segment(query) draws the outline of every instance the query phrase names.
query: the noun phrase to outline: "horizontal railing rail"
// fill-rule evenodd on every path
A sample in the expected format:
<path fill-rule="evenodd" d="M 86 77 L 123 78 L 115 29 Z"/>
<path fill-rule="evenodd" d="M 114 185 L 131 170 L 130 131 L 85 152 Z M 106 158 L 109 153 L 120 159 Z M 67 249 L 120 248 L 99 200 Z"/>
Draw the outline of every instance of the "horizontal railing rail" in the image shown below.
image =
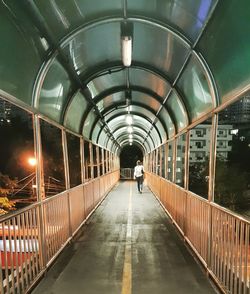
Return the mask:
<path fill-rule="evenodd" d="M 76 233 L 115 184 L 119 181 L 120 175 L 119 170 L 107 174 L 59 194 L 43 200 L 42 202 L 36 203 L 9 215 L 0 217 L 0 293 L 26 293 L 43 274 L 47 268 Z"/>
<path fill-rule="evenodd" d="M 250 277 L 250 222 L 242 217 L 212 202 L 210 202 L 174 184 L 169 181 L 151 173 L 146 173 L 146 180 L 149 187 L 156 196 L 181 233 L 197 255 L 208 271 L 224 293 L 241 294 L 250 293 L 249 287 Z"/>

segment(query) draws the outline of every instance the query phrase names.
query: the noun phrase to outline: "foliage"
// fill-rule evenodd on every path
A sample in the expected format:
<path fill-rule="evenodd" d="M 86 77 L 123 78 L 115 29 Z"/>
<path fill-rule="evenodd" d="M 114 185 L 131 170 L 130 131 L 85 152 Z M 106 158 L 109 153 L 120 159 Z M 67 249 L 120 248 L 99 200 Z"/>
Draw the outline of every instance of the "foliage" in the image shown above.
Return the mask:
<path fill-rule="evenodd" d="M 247 172 L 244 172 L 240 166 L 235 163 L 234 164 L 221 160 L 217 158 L 216 167 L 215 190 L 215 202 L 229 208 L 234 211 L 236 211 L 246 204 L 246 193 L 248 186 L 248 180 L 249 176 Z"/>
<path fill-rule="evenodd" d="M 11 210 L 15 210 L 15 203 L 14 201 L 10 201 L 7 197 L 0 197 L 0 215 L 4 214 Z"/>
<path fill-rule="evenodd" d="M 209 171 L 208 158 L 206 158 L 205 162 L 197 162 L 190 164 L 189 171 L 189 189 L 193 192 L 207 199 L 208 197 L 208 179 Z"/>
<path fill-rule="evenodd" d="M 8 196 L 12 193 L 13 189 L 17 186 L 17 181 L 15 180 L 10 179 L 9 176 L 1 174 L 0 172 L 0 215 L 7 213 L 9 210 L 13 210 L 15 206 L 15 202 L 14 201 L 10 201 L 7 197 Z"/>

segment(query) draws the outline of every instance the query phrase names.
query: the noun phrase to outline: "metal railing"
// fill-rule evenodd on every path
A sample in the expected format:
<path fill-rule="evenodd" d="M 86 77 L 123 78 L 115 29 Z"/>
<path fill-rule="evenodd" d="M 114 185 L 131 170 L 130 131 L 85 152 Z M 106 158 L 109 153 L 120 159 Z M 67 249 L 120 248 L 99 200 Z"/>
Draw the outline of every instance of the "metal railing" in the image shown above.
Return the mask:
<path fill-rule="evenodd" d="M 26 208 L 9 215 L 0 218 L 0 293 L 26 293 L 42 275 L 50 264 L 61 251 L 90 215 L 112 187 L 118 182 L 120 176 L 118 170 L 62 193 L 46 199 L 40 203 L 36 203 Z"/>
<path fill-rule="evenodd" d="M 250 222 L 238 215 L 214 203 L 212 203 L 174 184 L 169 181 L 151 173 L 146 173 L 146 179 L 149 187 L 159 200 L 164 208 L 199 258 L 224 293 L 241 294 L 245 294 L 250 293 L 249 285 L 250 279 Z"/>

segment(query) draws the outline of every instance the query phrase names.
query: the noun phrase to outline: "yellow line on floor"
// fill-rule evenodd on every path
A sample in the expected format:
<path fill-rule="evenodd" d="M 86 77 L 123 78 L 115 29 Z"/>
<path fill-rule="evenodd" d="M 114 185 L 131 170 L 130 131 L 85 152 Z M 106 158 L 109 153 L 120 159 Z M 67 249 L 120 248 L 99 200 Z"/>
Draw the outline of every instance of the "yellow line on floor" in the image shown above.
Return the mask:
<path fill-rule="evenodd" d="M 132 266 L 131 261 L 132 263 L 132 256 L 131 258 L 132 252 L 132 240 L 131 242 L 132 234 L 132 183 L 130 183 L 129 203 L 128 204 L 128 217 L 127 226 L 126 239 L 125 254 L 123 271 L 122 288 L 122 294 L 131 294 L 132 290 Z"/>

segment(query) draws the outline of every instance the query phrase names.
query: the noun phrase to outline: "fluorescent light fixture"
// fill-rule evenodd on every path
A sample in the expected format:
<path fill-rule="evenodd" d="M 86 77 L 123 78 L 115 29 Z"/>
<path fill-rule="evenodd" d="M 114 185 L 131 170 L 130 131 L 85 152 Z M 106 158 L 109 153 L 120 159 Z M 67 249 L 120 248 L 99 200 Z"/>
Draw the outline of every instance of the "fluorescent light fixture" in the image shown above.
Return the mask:
<path fill-rule="evenodd" d="M 122 36 L 121 43 L 122 41 L 122 57 L 123 65 L 127 67 L 129 67 L 131 65 L 132 57 L 132 37 L 130 36 Z"/>
<path fill-rule="evenodd" d="M 132 143 L 133 141 L 133 139 L 129 139 L 129 142 Z"/>
<path fill-rule="evenodd" d="M 133 120 L 131 115 L 129 114 L 127 114 L 125 119 L 127 124 L 130 125 L 133 123 Z"/>
<path fill-rule="evenodd" d="M 130 125 L 127 129 L 128 133 L 132 133 L 133 131 L 132 125 L 131 127 Z"/>
<path fill-rule="evenodd" d="M 131 134 L 129 134 L 129 138 L 132 139 L 133 137 L 133 135 Z"/>

